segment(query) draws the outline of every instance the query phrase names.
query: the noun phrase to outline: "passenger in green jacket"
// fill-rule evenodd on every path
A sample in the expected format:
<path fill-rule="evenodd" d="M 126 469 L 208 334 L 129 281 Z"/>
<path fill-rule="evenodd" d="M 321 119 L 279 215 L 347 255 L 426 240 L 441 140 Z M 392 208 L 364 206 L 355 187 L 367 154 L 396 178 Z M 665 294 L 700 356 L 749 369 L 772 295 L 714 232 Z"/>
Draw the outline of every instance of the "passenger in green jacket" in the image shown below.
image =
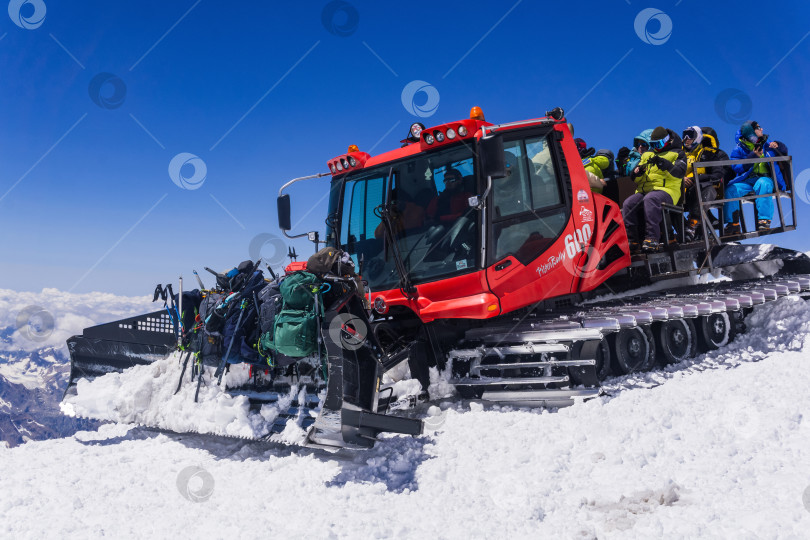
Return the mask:
<path fill-rule="evenodd" d="M 653 130 L 650 140 L 650 151 L 643 153 L 637 167 L 631 172 L 631 177 L 636 183 L 636 192 L 624 201 L 622 211 L 629 239 L 631 252 L 636 252 L 640 249 L 646 252 L 654 252 L 660 249 L 662 213 L 661 207 L 664 203 L 677 204 L 680 198 L 682 180 L 686 172 L 687 160 L 682 148 L 681 138 L 673 131 L 660 126 Z M 644 225 L 644 243 L 639 246 L 640 229 Z"/>

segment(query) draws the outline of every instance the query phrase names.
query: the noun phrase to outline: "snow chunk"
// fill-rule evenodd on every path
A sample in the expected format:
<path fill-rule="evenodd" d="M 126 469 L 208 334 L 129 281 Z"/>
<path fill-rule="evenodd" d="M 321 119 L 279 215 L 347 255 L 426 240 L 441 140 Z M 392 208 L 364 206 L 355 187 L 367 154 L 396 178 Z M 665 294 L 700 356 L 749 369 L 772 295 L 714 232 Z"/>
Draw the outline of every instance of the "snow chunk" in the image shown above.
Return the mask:
<path fill-rule="evenodd" d="M 280 412 L 286 410 L 297 392 L 295 388 L 277 403 L 264 405 L 259 412 L 250 412 L 248 396 L 230 396 L 222 387 L 214 384 L 214 368 L 206 368 L 204 382 L 200 389 L 198 402 L 193 402 L 197 385 L 186 380 L 178 393 L 174 394 L 181 371 L 179 354 L 174 354 L 148 365 L 135 366 L 120 373 L 111 373 L 90 381 L 82 379 L 77 382 L 77 395 L 67 397 L 61 405 L 64 414 L 129 424 L 140 424 L 157 427 L 177 432 L 194 432 L 248 438 L 257 438 L 267 434 Z M 234 365 L 224 379 L 226 385 L 236 385 L 245 378 L 246 365 Z"/>

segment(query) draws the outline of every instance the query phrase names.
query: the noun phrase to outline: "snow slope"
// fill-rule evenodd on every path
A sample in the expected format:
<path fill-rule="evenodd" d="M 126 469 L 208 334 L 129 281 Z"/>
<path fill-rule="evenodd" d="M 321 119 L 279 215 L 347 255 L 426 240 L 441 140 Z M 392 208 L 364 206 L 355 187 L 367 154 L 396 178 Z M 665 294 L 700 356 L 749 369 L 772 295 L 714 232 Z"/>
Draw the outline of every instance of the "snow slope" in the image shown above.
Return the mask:
<path fill-rule="evenodd" d="M 750 329 L 725 349 L 658 372 L 612 380 L 607 386 L 611 395 L 554 412 L 485 406 L 476 402 L 446 402 L 430 410 L 439 431 L 416 438 L 392 436 L 369 452 L 331 454 L 279 445 L 197 435 L 167 435 L 151 430 L 112 424 L 65 439 L 29 443 L 12 449 L 0 449 L 0 536 L 12 538 L 56 537 L 81 538 L 91 537 L 342 538 L 416 537 L 425 538 L 806 538 L 810 525 L 810 408 L 808 353 L 810 349 L 810 306 L 796 298 L 786 298 L 758 309 L 747 319 Z"/>

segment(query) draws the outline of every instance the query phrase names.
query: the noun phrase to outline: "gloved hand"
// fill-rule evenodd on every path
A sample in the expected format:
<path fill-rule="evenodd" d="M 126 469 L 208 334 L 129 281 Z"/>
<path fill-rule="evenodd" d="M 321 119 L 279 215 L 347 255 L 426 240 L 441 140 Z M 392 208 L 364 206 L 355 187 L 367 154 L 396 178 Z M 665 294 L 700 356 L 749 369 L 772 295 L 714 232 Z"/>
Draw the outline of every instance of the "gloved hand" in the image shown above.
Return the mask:
<path fill-rule="evenodd" d="M 635 168 L 631 173 L 631 179 L 635 180 L 637 178 L 645 174 L 647 168 L 647 164 L 643 165 L 640 165 Z"/>
<path fill-rule="evenodd" d="M 673 168 L 673 164 L 664 158 L 657 156 L 653 156 L 648 162 L 663 171 L 669 171 Z"/>

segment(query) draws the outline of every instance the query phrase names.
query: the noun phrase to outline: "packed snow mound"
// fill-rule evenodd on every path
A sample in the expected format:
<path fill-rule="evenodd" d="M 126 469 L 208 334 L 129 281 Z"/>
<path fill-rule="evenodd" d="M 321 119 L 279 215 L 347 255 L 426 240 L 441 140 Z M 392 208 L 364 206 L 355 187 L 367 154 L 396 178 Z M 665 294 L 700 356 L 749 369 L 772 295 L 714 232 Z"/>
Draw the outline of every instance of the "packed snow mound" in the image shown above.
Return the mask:
<path fill-rule="evenodd" d="M 458 538 L 481 537 L 616 539 L 633 538 L 805 538 L 810 519 L 810 423 L 806 420 L 810 404 L 810 312 L 806 303 L 788 298 L 756 309 L 747 320 L 749 330 L 725 350 L 709 353 L 692 363 L 616 381 L 612 394 L 557 411 L 517 409 L 466 401 L 448 401 L 429 407 L 430 433 L 421 437 L 387 436 L 371 451 L 326 454 L 315 450 L 195 435 L 175 435 L 114 424 L 67 439 L 38 442 L 0 451 L 3 473 L 0 477 L 0 537 L 130 537 L 148 532 L 161 537 L 268 537 L 363 538 L 416 537 Z M 247 498 L 251 499 L 249 513 L 221 510 Z M 317 501 L 310 511 L 301 501 Z"/>
<path fill-rule="evenodd" d="M 81 378 L 76 385 L 77 395 L 67 396 L 60 406 L 66 415 L 121 423 L 147 425 L 181 433 L 198 433 L 247 438 L 258 438 L 267 434 L 280 413 L 286 410 L 299 391 L 294 385 L 288 395 L 281 397 L 277 403 L 263 405 L 260 411 L 250 411 L 248 396 L 230 396 L 223 388 L 239 386 L 248 380 L 248 365 L 233 365 L 223 379 L 223 386 L 217 386 L 213 368 L 206 368 L 204 382 L 200 387 L 198 402 L 193 401 L 198 385 L 189 381 L 190 367 L 186 372 L 180 391 L 175 394 L 182 369 L 179 352 L 147 365 L 135 366 L 120 373 L 110 373 L 90 381 Z M 302 434 L 290 428 L 291 432 L 280 434 L 296 443 Z"/>

